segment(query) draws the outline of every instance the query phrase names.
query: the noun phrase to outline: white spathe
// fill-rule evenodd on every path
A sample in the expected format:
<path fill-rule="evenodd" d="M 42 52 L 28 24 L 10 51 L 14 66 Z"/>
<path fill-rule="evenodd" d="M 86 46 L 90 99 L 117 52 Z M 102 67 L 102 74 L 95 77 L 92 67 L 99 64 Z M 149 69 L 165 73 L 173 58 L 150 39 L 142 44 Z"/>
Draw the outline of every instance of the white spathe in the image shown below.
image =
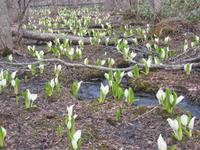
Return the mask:
<path fill-rule="evenodd" d="M 31 94 L 29 89 L 27 90 L 28 94 L 28 99 L 32 101 L 32 102 L 36 100 L 38 95 L 36 94 Z"/>
<path fill-rule="evenodd" d="M 71 107 L 67 107 L 68 116 L 71 117 L 72 117 L 73 113 L 73 109 L 74 105 L 69 106 Z"/>
<path fill-rule="evenodd" d="M 71 107 L 67 107 L 68 120 L 67 124 L 67 128 L 70 129 L 71 129 L 72 125 L 71 121 L 73 113 L 73 109 L 74 105 L 69 106 Z"/>
<path fill-rule="evenodd" d="M 179 125 L 177 120 L 175 118 L 174 120 L 169 118 L 167 120 L 170 126 L 176 134 L 178 131 Z"/>
<path fill-rule="evenodd" d="M 13 57 L 12 54 L 8 56 L 9 61 L 13 62 L 11 61 L 13 61 Z"/>
<path fill-rule="evenodd" d="M 163 138 L 161 134 L 160 135 L 157 141 L 158 149 L 159 150 L 167 150 L 167 145 Z"/>
<path fill-rule="evenodd" d="M 68 52 L 69 55 L 72 56 L 74 55 L 74 48 L 71 48 Z"/>
<path fill-rule="evenodd" d="M 176 101 L 176 104 L 180 103 L 184 98 L 185 97 L 181 95 L 181 96 L 178 97 Z"/>
<path fill-rule="evenodd" d="M 127 73 L 129 77 L 133 78 L 133 73 L 130 71 Z"/>
<path fill-rule="evenodd" d="M 74 135 L 73 134 L 72 145 L 74 150 L 77 150 L 78 146 L 78 142 L 81 137 L 81 130 L 77 130 L 79 131 L 76 131 Z"/>
<path fill-rule="evenodd" d="M 160 105 L 164 99 L 165 99 L 166 95 L 164 91 L 160 88 L 157 93 L 156 96 L 159 102 Z"/>
<path fill-rule="evenodd" d="M 128 96 L 129 91 L 128 93 L 128 89 L 125 89 L 124 93 L 126 100 Z"/>
<path fill-rule="evenodd" d="M 174 100 L 174 97 L 171 93 L 170 98 L 171 99 L 169 99 L 171 104 L 173 104 Z"/>
<path fill-rule="evenodd" d="M 186 127 L 188 123 L 188 116 L 186 115 L 182 115 L 181 118 L 181 123 Z"/>
<path fill-rule="evenodd" d="M 59 82 L 57 77 L 53 80 L 55 80 L 55 84 L 56 86 Z"/>
<path fill-rule="evenodd" d="M 77 89 L 78 91 L 80 87 L 83 82 L 84 81 L 80 81 L 79 83 L 78 81 L 78 85 Z"/>
<path fill-rule="evenodd" d="M 184 96 L 180 95 L 182 96 L 179 96 L 176 100 L 176 104 L 179 104 L 184 98 Z M 173 95 L 171 93 L 170 98 L 170 103 L 173 104 L 174 100 L 175 100 Z"/>
<path fill-rule="evenodd" d="M 14 79 L 16 75 L 17 71 L 16 71 L 11 74 L 11 78 Z"/>
<path fill-rule="evenodd" d="M 185 64 L 184 66 L 184 70 L 187 72 L 191 72 L 192 68 L 192 65 L 194 64 Z"/>
<path fill-rule="evenodd" d="M 104 86 L 102 83 L 100 88 L 104 96 L 106 96 L 108 94 L 109 90 L 109 86 L 108 85 Z"/>
<path fill-rule="evenodd" d="M 137 56 L 137 54 L 133 52 L 132 51 L 130 56 L 132 60 L 133 59 Z"/>
<path fill-rule="evenodd" d="M 169 118 L 167 120 L 171 128 L 175 130 L 178 130 L 178 122 L 175 118 L 174 120 Z"/>
<path fill-rule="evenodd" d="M 48 44 L 48 48 L 49 46 L 51 49 L 52 45 L 52 42 L 49 42 Z"/>
<path fill-rule="evenodd" d="M 109 74 L 107 73 L 105 73 L 104 76 L 108 81 L 109 79 Z"/>
<path fill-rule="evenodd" d="M 71 118 L 69 117 L 70 120 L 67 122 L 67 127 L 70 131 L 72 125 L 71 124 Z"/>
<path fill-rule="evenodd" d="M 61 71 L 62 67 L 61 65 L 58 65 L 58 71 Z"/>
<path fill-rule="evenodd" d="M 106 60 L 102 60 L 101 63 L 102 67 L 104 64 L 105 66 Z"/>
<path fill-rule="evenodd" d="M 147 65 L 150 69 L 151 63 L 152 63 L 150 57 L 147 61 Z"/>
<path fill-rule="evenodd" d="M 28 67 L 31 71 L 32 69 L 32 65 L 28 65 Z"/>
<path fill-rule="evenodd" d="M 56 73 L 57 71 L 60 72 L 62 68 L 62 66 L 60 65 L 57 66 L 55 63 L 54 69 Z"/>
<path fill-rule="evenodd" d="M 194 122 L 196 117 L 193 117 L 190 121 L 188 126 L 190 130 L 193 130 L 194 126 Z"/>
<path fill-rule="evenodd" d="M 55 82 L 53 78 L 50 82 L 50 85 L 52 89 L 55 87 Z"/>
<path fill-rule="evenodd" d="M 15 80 L 11 80 L 11 84 L 14 88 L 16 84 Z"/>
<path fill-rule="evenodd" d="M 0 82 L 0 86 L 1 86 L 5 87 L 7 83 L 7 80 L 6 79 L 2 79 Z"/>
<path fill-rule="evenodd" d="M 122 72 L 120 75 L 121 79 L 122 77 L 123 79 L 125 72 Z"/>

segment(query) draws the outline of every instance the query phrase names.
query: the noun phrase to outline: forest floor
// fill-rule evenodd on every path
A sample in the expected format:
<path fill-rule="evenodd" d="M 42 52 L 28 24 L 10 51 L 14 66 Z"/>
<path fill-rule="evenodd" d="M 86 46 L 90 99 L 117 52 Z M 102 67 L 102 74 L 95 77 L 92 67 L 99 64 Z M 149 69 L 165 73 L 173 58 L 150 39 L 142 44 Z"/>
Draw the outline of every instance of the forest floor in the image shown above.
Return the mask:
<path fill-rule="evenodd" d="M 161 107 L 155 106 L 129 106 L 122 102 L 114 102 L 110 95 L 104 104 L 100 104 L 96 101 L 80 100 L 74 97 L 71 92 L 71 88 L 72 82 L 76 80 L 81 81 L 90 81 L 93 79 L 102 79 L 104 76 L 104 72 L 85 68 L 75 68 L 63 66 L 61 78 L 62 84 L 62 93 L 53 95 L 50 99 L 45 96 L 44 86 L 47 81 L 51 79 L 54 65 L 48 65 L 44 74 L 36 76 L 32 76 L 30 72 L 23 70 L 18 70 L 19 77 L 22 81 L 22 90 L 29 89 L 34 93 L 39 93 L 39 96 L 35 103 L 37 107 L 29 110 L 25 110 L 23 104 L 21 96 L 19 106 L 16 107 L 15 96 L 11 94 L 11 89 L 6 89 L 0 96 L 0 126 L 6 127 L 7 131 L 6 146 L 5 150 L 41 150 L 45 149 L 52 150 L 63 150 L 68 147 L 67 136 L 67 130 L 64 129 L 63 135 L 59 138 L 58 133 L 58 125 L 65 127 L 64 123 L 67 106 L 74 104 L 76 113 L 78 117 L 76 120 L 76 129 L 82 129 L 82 149 L 87 150 L 118 150 L 122 148 L 125 150 L 153 150 L 157 149 L 157 137 L 162 134 L 169 146 L 175 145 L 178 150 L 200 150 L 200 118 L 195 119 L 195 127 L 193 137 L 189 139 L 185 137 L 182 142 L 178 142 L 171 137 L 171 130 L 166 120 L 167 118 L 181 115 L 186 112 L 180 108 L 176 108 L 175 114 L 171 115 L 167 114 Z M 160 87 L 169 87 L 174 90 L 183 95 L 194 104 L 200 105 L 200 72 L 196 71 L 192 72 L 190 76 L 186 76 L 183 71 L 158 70 L 153 70 L 146 76 L 142 76 L 139 80 L 134 82 L 130 80 L 125 86 L 130 86 L 136 91 L 146 92 L 154 97 Z M 130 65 L 124 62 L 122 58 L 113 47 L 97 46 L 86 46 L 83 53 L 83 58 L 90 58 L 90 63 L 94 65 L 97 58 L 102 59 L 105 57 L 104 51 L 108 52 L 106 57 L 112 56 L 117 63 L 115 67 L 125 67 Z M 172 39 L 174 49 L 179 50 L 180 43 L 185 33 L 174 34 Z M 16 56 L 13 57 L 15 62 L 26 62 L 32 59 L 28 56 Z M 115 120 L 115 113 L 119 107 L 122 112 L 120 120 Z M 45 56 L 47 59 L 52 57 L 48 52 Z M 83 59 L 74 62 L 83 62 Z M 45 50 L 42 46 L 37 47 Z M 199 34 L 200 29 L 196 32 Z M 9 66 L 2 66 L 5 68 Z M 25 75 L 27 79 L 24 79 Z"/>

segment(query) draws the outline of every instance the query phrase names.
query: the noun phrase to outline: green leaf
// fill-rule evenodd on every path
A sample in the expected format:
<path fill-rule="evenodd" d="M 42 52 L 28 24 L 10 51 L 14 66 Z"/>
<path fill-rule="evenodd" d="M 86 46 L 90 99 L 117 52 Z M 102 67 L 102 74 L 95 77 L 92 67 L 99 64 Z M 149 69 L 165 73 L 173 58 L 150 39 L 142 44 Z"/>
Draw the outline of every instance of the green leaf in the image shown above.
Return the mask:
<path fill-rule="evenodd" d="M 173 96 L 174 100 L 172 104 L 171 105 L 171 109 L 173 109 L 176 105 L 177 95 L 174 91 L 173 93 Z"/>
<path fill-rule="evenodd" d="M 178 131 L 178 140 L 181 141 L 183 137 L 183 133 L 182 128 L 181 118 L 179 116 L 178 119 L 177 118 L 179 126 Z"/>
<path fill-rule="evenodd" d="M 4 70 L 3 73 L 4 80 L 5 79 L 8 81 L 6 82 L 10 82 L 12 78 L 11 77 L 11 76 L 7 70 Z"/>
<path fill-rule="evenodd" d="M 123 89 L 119 86 L 117 90 L 117 98 L 118 100 L 122 100 L 124 98 L 124 94 Z"/>
<path fill-rule="evenodd" d="M 139 70 L 139 68 L 137 64 L 135 66 L 134 64 L 133 70 L 133 74 L 135 79 L 138 79 L 140 75 Z"/>
<path fill-rule="evenodd" d="M 23 91 L 23 94 L 25 106 L 26 109 L 29 109 L 31 105 L 30 101 L 28 97 L 28 91 L 27 89 L 24 93 Z"/>
<path fill-rule="evenodd" d="M 97 59 L 96 61 L 96 65 L 99 66 L 101 66 L 101 62 L 100 59 Z"/>
<path fill-rule="evenodd" d="M 172 145 L 171 150 L 176 150 L 175 146 L 173 146 Z"/>
<path fill-rule="evenodd" d="M 127 101 L 129 105 L 130 103 L 130 105 L 134 103 L 136 101 L 134 93 L 132 89 L 133 88 L 129 88 L 128 90 L 128 94 Z"/>
<path fill-rule="evenodd" d="M 4 146 L 4 142 L 6 135 L 6 130 L 2 127 L 0 127 L 0 148 L 3 148 Z"/>
<path fill-rule="evenodd" d="M 121 117 L 121 108 L 118 108 L 115 113 L 115 117 L 116 121 L 119 121 Z"/>
<path fill-rule="evenodd" d="M 170 99 L 171 91 L 168 87 L 166 90 L 166 97 L 165 104 L 165 108 L 168 113 L 171 113 L 171 108 Z"/>
<path fill-rule="evenodd" d="M 114 77 L 117 84 L 120 84 L 121 80 L 123 76 L 122 77 L 122 72 L 118 70 L 114 73 Z"/>
<path fill-rule="evenodd" d="M 45 92 L 48 97 L 52 96 L 53 92 L 53 90 L 49 82 L 48 81 L 45 85 Z"/>
<path fill-rule="evenodd" d="M 59 93 L 61 92 L 61 85 L 62 84 L 58 83 L 56 85 L 56 92 Z"/>
<path fill-rule="evenodd" d="M 62 138 L 64 129 L 63 126 L 59 125 L 57 128 L 57 131 L 59 138 Z"/>
<path fill-rule="evenodd" d="M 21 82 L 17 77 L 15 81 L 16 82 L 15 89 L 15 94 L 18 95 L 20 91 L 20 82 Z"/>
<path fill-rule="evenodd" d="M 105 96 L 102 90 L 100 88 L 100 94 L 99 103 L 104 103 L 105 101 Z"/>
<path fill-rule="evenodd" d="M 76 82 L 73 82 L 72 87 L 72 91 L 73 95 L 77 97 L 78 95 L 78 81 L 74 81 Z"/>

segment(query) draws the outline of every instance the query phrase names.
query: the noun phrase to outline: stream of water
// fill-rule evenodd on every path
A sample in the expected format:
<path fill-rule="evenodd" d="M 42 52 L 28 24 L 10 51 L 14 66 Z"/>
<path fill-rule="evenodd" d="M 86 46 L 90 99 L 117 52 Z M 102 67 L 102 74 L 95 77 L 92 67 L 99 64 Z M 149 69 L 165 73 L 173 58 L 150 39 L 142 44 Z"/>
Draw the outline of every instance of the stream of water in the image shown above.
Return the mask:
<path fill-rule="evenodd" d="M 103 85 L 107 84 L 105 80 L 104 80 L 101 82 L 83 82 L 79 90 L 79 99 L 82 100 L 95 100 L 99 98 L 100 91 L 100 87 L 101 83 L 105 84 Z M 134 105 L 139 106 L 153 106 L 158 105 L 158 101 L 155 97 L 148 95 L 146 96 L 142 95 L 137 95 L 137 92 L 136 94 L 136 98 L 138 101 L 134 103 Z M 195 105 L 190 103 L 189 100 L 184 99 L 178 106 L 182 108 L 187 111 L 189 111 L 192 115 L 198 117 L 196 118 L 200 118 L 200 107 L 199 105 Z"/>

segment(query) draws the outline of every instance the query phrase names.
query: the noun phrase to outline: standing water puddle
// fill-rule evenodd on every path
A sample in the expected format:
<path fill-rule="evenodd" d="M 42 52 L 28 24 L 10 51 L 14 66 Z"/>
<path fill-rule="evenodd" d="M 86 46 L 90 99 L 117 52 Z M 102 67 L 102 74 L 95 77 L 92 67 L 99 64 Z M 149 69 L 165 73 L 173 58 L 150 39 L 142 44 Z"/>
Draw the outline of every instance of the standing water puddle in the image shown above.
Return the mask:
<path fill-rule="evenodd" d="M 80 87 L 79 92 L 79 99 L 82 100 L 95 100 L 99 98 L 100 92 L 100 87 L 101 83 L 97 82 L 98 83 L 92 82 L 83 82 Z M 155 98 L 151 96 L 141 96 L 136 94 L 136 98 L 138 101 L 134 103 L 134 105 L 139 106 L 153 106 L 158 105 L 158 100 Z M 185 99 L 178 105 L 178 106 L 182 108 L 187 111 L 192 113 L 192 115 L 197 117 L 200 118 L 200 106 L 189 103 L 189 101 Z M 104 80 L 101 82 L 105 85 L 107 84 L 105 80 Z"/>

